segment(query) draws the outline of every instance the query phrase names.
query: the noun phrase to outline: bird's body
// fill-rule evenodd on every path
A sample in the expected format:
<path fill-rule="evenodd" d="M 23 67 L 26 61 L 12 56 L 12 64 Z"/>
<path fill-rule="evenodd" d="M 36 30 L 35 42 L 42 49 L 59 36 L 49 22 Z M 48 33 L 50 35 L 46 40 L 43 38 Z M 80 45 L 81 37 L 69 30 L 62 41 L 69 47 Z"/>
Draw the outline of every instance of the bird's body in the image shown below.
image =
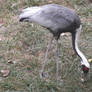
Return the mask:
<path fill-rule="evenodd" d="M 77 54 L 81 59 L 82 60 L 81 63 L 83 66 L 87 67 L 88 70 L 87 69 L 87 73 L 89 69 L 90 67 L 90 66 L 86 58 L 82 52 L 78 49 L 78 40 L 81 30 L 81 22 L 79 17 L 76 13 L 76 12 L 71 9 L 65 7 L 61 5 L 53 4 L 47 4 L 49 5 L 37 6 L 31 7 L 24 9 L 20 15 L 20 21 L 23 21 L 34 22 L 48 29 L 49 29 L 49 30 L 53 35 L 54 38 L 58 41 L 59 38 L 61 33 L 68 32 L 70 32 L 72 34 L 72 38 L 73 46 L 74 49 Z M 56 52 L 56 56 L 58 56 L 58 44 L 56 47 L 57 51 Z M 45 58 L 47 57 L 48 50 L 50 47 L 49 45 L 46 53 Z M 43 71 L 44 69 L 45 64 L 43 66 Z M 46 64 L 46 58 L 45 60 L 44 64 L 45 62 Z M 58 59 L 55 60 L 58 62 Z M 58 63 L 57 66 L 58 68 Z"/>
<path fill-rule="evenodd" d="M 26 18 L 26 22 L 28 19 L 28 21 L 37 23 L 44 27 L 48 28 L 49 30 L 50 28 L 50 33 L 51 31 L 54 35 L 55 36 L 59 37 L 60 35 L 60 33 L 66 32 L 70 32 L 75 31 L 76 28 L 79 28 L 80 24 L 80 20 L 77 14 L 72 10 L 63 6 L 55 4 L 50 4 L 46 5 L 37 7 L 32 7 L 24 9 L 21 15 L 20 14 L 20 18 L 23 17 L 21 18 Z"/>

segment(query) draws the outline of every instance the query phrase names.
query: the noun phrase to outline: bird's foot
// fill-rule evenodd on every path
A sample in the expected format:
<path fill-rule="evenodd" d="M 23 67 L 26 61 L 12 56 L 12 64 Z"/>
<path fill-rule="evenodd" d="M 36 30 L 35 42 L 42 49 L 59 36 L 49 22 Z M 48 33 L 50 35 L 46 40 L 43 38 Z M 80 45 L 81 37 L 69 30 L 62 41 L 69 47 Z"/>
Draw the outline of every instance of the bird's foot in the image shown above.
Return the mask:
<path fill-rule="evenodd" d="M 40 71 L 40 78 L 44 78 L 42 77 L 47 78 L 49 77 L 49 76 L 48 72 L 46 72 Z"/>

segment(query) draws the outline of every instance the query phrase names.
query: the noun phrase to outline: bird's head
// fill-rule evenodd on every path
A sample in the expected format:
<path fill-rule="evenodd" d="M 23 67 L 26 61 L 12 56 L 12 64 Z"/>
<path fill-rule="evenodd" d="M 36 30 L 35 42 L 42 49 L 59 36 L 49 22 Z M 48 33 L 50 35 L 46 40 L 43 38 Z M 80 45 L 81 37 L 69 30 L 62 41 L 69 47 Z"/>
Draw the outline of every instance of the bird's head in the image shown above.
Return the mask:
<path fill-rule="evenodd" d="M 88 67 L 84 65 L 82 65 L 83 76 L 82 77 L 82 82 L 84 82 L 88 80 L 88 77 L 89 67 Z"/>
<path fill-rule="evenodd" d="M 84 74 L 87 74 L 89 72 L 89 68 L 87 66 L 83 65 L 82 64 L 82 69 Z"/>
<path fill-rule="evenodd" d="M 84 58 L 81 62 L 82 70 L 84 74 L 88 74 L 90 66 L 90 65 L 87 59 Z"/>

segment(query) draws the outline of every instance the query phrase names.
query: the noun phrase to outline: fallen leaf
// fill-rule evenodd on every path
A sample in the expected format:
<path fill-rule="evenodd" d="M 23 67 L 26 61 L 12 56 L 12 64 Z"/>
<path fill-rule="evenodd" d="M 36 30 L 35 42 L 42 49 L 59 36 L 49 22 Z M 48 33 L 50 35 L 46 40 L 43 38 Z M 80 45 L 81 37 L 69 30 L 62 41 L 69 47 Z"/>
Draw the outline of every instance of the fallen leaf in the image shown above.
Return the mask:
<path fill-rule="evenodd" d="M 4 80 L 2 79 L 4 78 L 0 77 L 0 81 Z"/>
<path fill-rule="evenodd" d="M 1 28 L 4 24 L 3 20 L 0 20 L 0 26 Z"/>
<path fill-rule="evenodd" d="M 16 64 L 16 61 L 8 60 L 8 63 L 12 64 Z"/>
<path fill-rule="evenodd" d="M 11 70 L 1 70 L 2 75 L 3 77 L 7 77 L 9 75 L 10 71 Z"/>
<path fill-rule="evenodd" d="M 67 33 L 62 33 L 61 36 L 69 36 L 71 34 Z"/>
<path fill-rule="evenodd" d="M 92 59 L 88 59 L 89 64 L 91 61 L 92 63 Z"/>
<path fill-rule="evenodd" d="M 0 27 L 4 26 L 3 25 L 3 23 L 0 23 Z"/>

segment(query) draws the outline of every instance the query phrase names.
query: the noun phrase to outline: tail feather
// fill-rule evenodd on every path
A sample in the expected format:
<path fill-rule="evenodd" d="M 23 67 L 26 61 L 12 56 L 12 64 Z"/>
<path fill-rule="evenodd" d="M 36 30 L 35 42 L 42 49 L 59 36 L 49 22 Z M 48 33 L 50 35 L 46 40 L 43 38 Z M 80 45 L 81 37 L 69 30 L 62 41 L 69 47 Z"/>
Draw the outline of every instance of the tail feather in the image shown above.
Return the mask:
<path fill-rule="evenodd" d="M 37 10 L 40 8 L 36 6 L 34 7 L 29 7 L 22 10 L 22 12 L 32 11 Z"/>
<path fill-rule="evenodd" d="M 29 7 L 27 8 L 22 10 L 22 12 L 19 17 L 20 19 L 23 18 L 29 18 L 35 14 L 42 9 L 39 7 Z"/>

